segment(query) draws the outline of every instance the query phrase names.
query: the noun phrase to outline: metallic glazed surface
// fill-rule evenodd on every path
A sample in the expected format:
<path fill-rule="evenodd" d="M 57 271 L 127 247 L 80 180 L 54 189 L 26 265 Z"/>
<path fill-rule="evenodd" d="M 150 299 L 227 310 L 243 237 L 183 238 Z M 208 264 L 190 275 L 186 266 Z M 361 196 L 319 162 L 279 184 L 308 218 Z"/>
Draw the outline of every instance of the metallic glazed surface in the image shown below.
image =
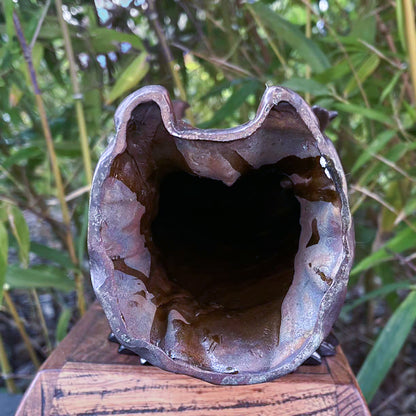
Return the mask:
<path fill-rule="evenodd" d="M 92 186 L 89 220 L 89 251 L 93 287 L 118 341 L 153 364 L 167 370 L 191 375 L 216 384 L 249 384 L 267 381 L 291 372 L 311 356 L 329 332 L 343 303 L 354 250 L 353 229 L 348 203 L 345 177 L 334 147 L 323 131 L 332 115 L 324 109 L 311 109 L 296 93 L 281 87 L 267 87 L 254 120 L 238 127 L 222 130 L 199 130 L 177 119 L 170 99 L 164 87 L 150 86 L 136 91 L 122 102 L 115 115 L 116 134 L 98 163 Z"/>

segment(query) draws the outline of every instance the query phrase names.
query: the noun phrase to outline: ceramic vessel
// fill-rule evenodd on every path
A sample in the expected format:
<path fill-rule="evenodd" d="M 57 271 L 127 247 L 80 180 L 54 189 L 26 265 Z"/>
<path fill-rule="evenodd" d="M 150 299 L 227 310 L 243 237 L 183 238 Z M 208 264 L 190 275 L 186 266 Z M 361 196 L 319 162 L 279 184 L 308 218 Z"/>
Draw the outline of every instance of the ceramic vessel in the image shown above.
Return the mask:
<path fill-rule="evenodd" d="M 89 252 L 93 287 L 118 341 L 154 365 L 170 371 L 186 374 L 217 384 L 247 384 L 265 382 L 293 371 L 316 351 L 337 318 L 344 299 L 354 251 L 353 231 L 344 173 L 333 144 L 323 133 L 333 114 L 321 108 L 312 108 L 297 94 L 283 87 L 270 87 L 266 89 L 254 119 L 241 126 L 223 130 L 199 130 L 180 120 L 166 90 L 159 86 L 148 86 L 133 93 L 122 102 L 115 115 L 116 134 L 99 161 L 93 180 L 89 219 Z"/>

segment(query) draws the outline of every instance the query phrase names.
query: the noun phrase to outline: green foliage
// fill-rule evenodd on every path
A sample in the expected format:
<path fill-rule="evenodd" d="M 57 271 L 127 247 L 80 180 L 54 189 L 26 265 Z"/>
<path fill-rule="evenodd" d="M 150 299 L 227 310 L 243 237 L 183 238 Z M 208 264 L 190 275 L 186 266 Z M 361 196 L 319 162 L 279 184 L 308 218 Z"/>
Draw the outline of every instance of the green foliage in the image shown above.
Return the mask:
<path fill-rule="evenodd" d="M 349 103 L 349 104 L 344 103 L 335 103 L 334 106 L 335 109 L 341 112 L 349 113 L 353 115 L 360 115 L 365 118 L 376 121 L 384 125 L 389 125 L 389 126 L 393 125 L 393 122 L 389 116 L 382 112 L 371 108 L 367 108 L 361 105 L 357 105 Z"/>
<path fill-rule="evenodd" d="M 397 282 L 385 285 L 379 288 L 369 292 L 355 300 L 355 301 L 343 307 L 342 312 L 344 314 L 346 314 L 355 308 L 362 304 L 371 300 L 380 298 L 398 290 L 399 289 L 415 289 L 415 285 L 408 281 L 400 281 L 402 282 Z"/>
<path fill-rule="evenodd" d="M 400 351 L 406 339 L 416 320 L 416 291 L 412 291 L 396 310 L 380 334 L 357 377 L 363 393 L 367 401 L 371 401 L 378 388 L 384 379 Z"/>
<path fill-rule="evenodd" d="M 404 228 L 394 237 L 387 242 L 383 247 L 366 257 L 353 268 L 350 275 L 353 276 L 385 261 L 390 260 L 394 257 L 394 255 L 410 249 L 414 249 L 416 246 L 416 231 L 412 228 Z"/>
<path fill-rule="evenodd" d="M 4 225 L 0 221 L 0 301 L 2 300 L 3 292 L 3 287 L 6 280 L 6 275 L 8 260 L 7 256 L 8 250 L 8 236 L 7 231 Z"/>
<path fill-rule="evenodd" d="M 23 215 L 20 209 L 14 205 L 9 205 L 7 208 L 8 217 L 11 230 L 18 244 L 19 250 L 19 258 L 21 263 L 23 267 L 27 267 L 29 262 L 30 240 L 29 228 Z"/>
<path fill-rule="evenodd" d="M 250 6 L 251 8 L 266 28 L 274 32 L 274 36 L 285 41 L 291 46 L 292 50 L 297 52 L 299 56 L 309 64 L 313 70 L 319 73 L 330 67 L 330 63 L 327 57 L 315 42 L 305 36 L 301 29 L 280 16 L 279 14 L 271 12 L 269 7 L 258 2 Z"/>
<path fill-rule="evenodd" d="M 117 79 L 114 86 L 109 93 L 107 99 L 107 104 L 111 104 L 115 100 L 134 87 L 140 82 L 149 70 L 149 65 L 146 60 L 147 56 L 146 52 L 142 52 L 138 57 L 131 62 L 121 73 L 117 75 Z"/>
<path fill-rule="evenodd" d="M 133 2 L 111 3 L 98 9 L 93 2 L 63 0 L 76 62 L 84 107 L 92 161 L 95 165 L 113 129 L 113 114 L 118 103 L 131 91 L 148 84 L 162 84 L 178 99 L 180 92 L 161 42 L 165 41 L 174 59 L 174 71 L 182 80 L 195 124 L 203 128 L 228 127 L 243 123 L 254 116 L 266 83 L 286 86 L 307 97 L 312 105 L 320 105 L 339 112 L 339 116 L 326 131 L 337 147 L 351 186 L 350 200 L 356 226 L 357 243 L 356 264 L 352 272 L 351 289 L 360 288 L 365 292 L 361 298 L 348 300 L 343 315 L 366 305 L 385 305 L 383 316 L 388 324 L 377 340 L 360 373 L 359 380 L 367 399 L 371 399 L 401 348 L 414 321 L 415 293 L 405 296 L 415 283 L 413 254 L 416 246 L 416 116 L 414 90 L 408 72 L 409 63 L 402 2 L 393 2 L 381 7 L 361 0 L 330 2 L 328 10 L 321 10 L 312 2 L 312 38 L 305 37 L 307 15 L 305 3 L 263 1 L 249 2 L 202 1 L 176 2 L 164 0 L 157 2 L 162 38 L 158 36 L 146 8 Z M 88 275 L 86 244 L 88 199 L 86 193 L 74 100 L 63 39 L 55 8 L 51 6 L 40 23 L 46 1 L 18 0 L 1 2 L 0 10 L 0 201 L 0 300 L 5 282 L 12 288 L 45 290 L 57 297 L 74 288 L 74 276 L 80 272 Z M 17 13 L 29 44 L 40 26 L 38 36 L 33 42 L 33 61 L 52 134 L 59 164 L 71 213 L 71 222 L 79 264 L 75 265 L 66 248 L 65 231 L 56 198 L 56 191 L 37 108 L 23 53 L 15 34 L 13 11 Z M 56 335 L 58 341 L 65 335 L 74 308 L 63 306 Z M 32 215 L 41 226 L 39 230 L 28 220 Z M 379 323 L 373 318 L 374 333 L 379 330 Z"/>
<path fill-rule="evenodd" d="M 52 288 L 64 291 L 69 291 L 74 289 L 74 283 L 63 270 L 52 266 L 34 266 L 29 269 L 24 269 L 13 265 L 9 265 L 6 274 L 6 281 L 10 289 L 17 288 L 25 289 L 38 288 Z"/>
<path fill-rule="evenodd" d="M 144 47 L 139 37 L 135 35 L 127 33 L 122 33 L 115 30 L 102 27 L 96 27 L 89 32 L 89 35 L 94 48 L 97 53 L 108 53 L 117 50 L 117 45 L 123 42 L 129 43 L 130 45 L 138 51 L 144 50 Z"/>
<path fill-rule="evenodd" d="M 54 263 L 68 270 L 76 270 L 76 269 L 69 256 L 64 251 L 55 249 L 32 241 L 31 248 L 31 252 L 32 252 L 41 258 L 46 260 L 52 263 Z"/>
<path fill-rule="evenodd" d="M 380 63 L 380 58 L 376 55 L 370 55 L 359 67 L 356 72 L 356 76 L 351 77 L 350 81 L 347 84 L 344 90 L 344 96 L 348 96 L 358 87 L 358 83 L 363 83 L 377 68 Z"/>
<path fill-rule="evenodd" d="M 369 161 L 374 158 L 377 153 L 385 148 L 390 141 L 397 133 L 396 131 L 392 130 L 387 130 L 378 134 L 370 144 L 366 150 L 361 154 L 351 168 L 351 172 L 354 173 L 356 172 Z"/>
<path fill-rule="evenodd" d="M 69 308 L 64 308 L 61 313 L 59 317 L 56 329 L 55 340 L 56 338 L 57 343 L 61 342 L 66 335 L 68 330 L 68 326 L 72 316 L 72 310 Z"/>
<path fill-rule="evenodd" d="M 282 86 L 289 88 L 301 94 L 309 93 L 316 97 L 323 96 L 330 96 L 331 94 L 330 90 L 323 84 L 317 81 L 312 79 L 300 78 L 292 78 L 288 80 L 281 83 Z"/>
<path fill-rule="evenodd" d="M 260 86 L 258 80 L 243 80 L 237 87 L 233 89 L 232 93 L 222 106 L 209 121 L 200 124 L 199 127 L 202 128 L 211 128 L 216 126 L 220 123 L 226 119 L 230 119 L 233 115 L 241 106 L 245 104 L 249 96 L 253 95 L 257 90 L 258 92 Z"/>

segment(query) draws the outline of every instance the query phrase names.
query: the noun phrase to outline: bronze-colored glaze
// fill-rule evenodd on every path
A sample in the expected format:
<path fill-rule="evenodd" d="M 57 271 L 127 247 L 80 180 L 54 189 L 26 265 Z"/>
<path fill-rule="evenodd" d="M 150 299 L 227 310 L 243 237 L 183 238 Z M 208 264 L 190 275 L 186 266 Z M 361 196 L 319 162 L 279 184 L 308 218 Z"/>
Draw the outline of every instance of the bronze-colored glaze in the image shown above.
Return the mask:
<path fill-rule="evenodd" d="M 117 133 L 98 163 L 92 187 L 89 223 L 89 249 L 93 287 L 118 341 L 151 363 L 167 370 L 191 375 L 216 384 L 249 384 L 267 381 L 291 372 L 315 352 L 332 327 L 343 302 L 354 250 L 352 222 L 348 204 L 345 177 L 335 149 L 323 130 L 334 114 L 320 108 L 312 110 L 296 93 L 281 87 L 267 87 L 254 120 L 244 125 L 225 130 L 198 130 L 176 118 L 167 90 L 159 86 L 148 86 L 132 94 L 122 102 L 115 115 Z"/>

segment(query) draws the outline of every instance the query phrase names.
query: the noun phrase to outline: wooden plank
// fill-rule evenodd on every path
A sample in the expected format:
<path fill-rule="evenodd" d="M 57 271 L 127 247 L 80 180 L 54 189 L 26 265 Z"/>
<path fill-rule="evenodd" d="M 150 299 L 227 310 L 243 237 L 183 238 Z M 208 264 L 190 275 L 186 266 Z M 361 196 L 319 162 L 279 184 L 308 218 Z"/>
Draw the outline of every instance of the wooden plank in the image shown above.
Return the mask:
<path fill-rule="evenodd" d="M 341 348 L 338 348 L 336 356 L 327 358 L 326 360 L 331 376 L 336 387 L 338 415 L 342 416 L 365 416 L 370 414 L 364 398 L 356 380 L 353 374 L 346 358 Z"/>
<path fill-rule="evenodd" d="M 111 415 L 116 409 L 116 414 L 144 414 L 149 413 L 179 415 L 179 414 L 196 415 L 220 414 L 225 415 L 258 414 L 274 414 L 279 413 L 289 415 L 299 414 L 299 405 L 298 401 L 302 401 L 302 412 L 313 414 L 318 408 L 322 414 L 334 414 L 336 407 L 336 391 L 329 374 L 314 377 L 313 381 L 306 375 L 298 376 L 293 374 L 283 381 L 246 386 L 216 386 L 185 376 L 172 374 L 149 367 L 132 369 L 121 365 L 108 365 L 98 368 L 93 364 L 68 363 L 63 369 L 57 383 L 57 389 L 54 396 L 51 414 L 80 414 Z"/>
<path fill-rule="evenodd" d="M 272 382 L 246 386 L 217 386 L 186 376 L 166 372 L 156 367 L 140 365 L 137 357 L 117 354 L 117 345 L 107 341 L 109 327 L 100 307 L 95 303 L 44 364 L 26 394 L 17 412 L 17 416 L 72 415 L 105 415 L 158 414 L 199 416 L 220 414 L 225 416 L 246 415 L 338 415 L 343 416 L 370 415 L 347 361 L 339 347 L 335 357 L 325 359 L 321 366 L 302 366 L 295 372 Z"/>
<path fill-rule="evenodd" d="M 52 410 L 52 401 L 55 391 L 56 383 L 61 372 L 58 368 L 57 370 L 45 370 L 39 371 L 24 395 L 17 411 L 15 415 L 31 415 L 35 416 L 40 415 L 50 415 Z"/>

